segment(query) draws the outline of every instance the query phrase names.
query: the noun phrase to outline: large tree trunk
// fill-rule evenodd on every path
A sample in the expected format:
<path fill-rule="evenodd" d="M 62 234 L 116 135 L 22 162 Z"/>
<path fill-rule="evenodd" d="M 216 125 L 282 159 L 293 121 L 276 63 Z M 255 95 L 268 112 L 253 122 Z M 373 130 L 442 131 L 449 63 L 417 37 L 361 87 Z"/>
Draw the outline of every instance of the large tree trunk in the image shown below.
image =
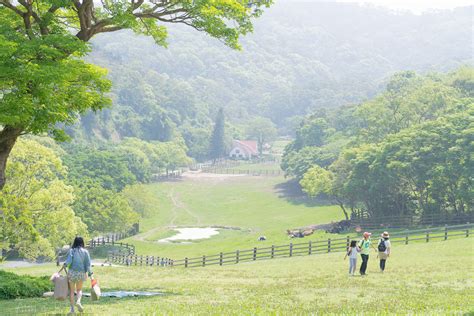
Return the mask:
<path fill-rule="evenodd" d="M 5 126 L 0 132 L 0 192 L 6 184 L 6 178 L 5 174 L 6 170 L 6 164 L 10 153 L 17 139 L 21 134 L 23 130 L 21 128 L 9 126 Z"/>

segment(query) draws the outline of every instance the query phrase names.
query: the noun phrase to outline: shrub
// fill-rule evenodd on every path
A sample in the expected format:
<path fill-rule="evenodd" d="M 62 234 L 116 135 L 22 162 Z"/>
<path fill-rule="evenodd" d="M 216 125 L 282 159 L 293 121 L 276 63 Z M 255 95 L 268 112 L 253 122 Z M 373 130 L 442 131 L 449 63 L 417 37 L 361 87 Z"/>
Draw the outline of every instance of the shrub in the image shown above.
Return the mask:
<path fill-rule="evenodd" d="M 35 277 L 18 275 L 10 272 L 0 271 L 0 299 L 10 299 L 32 297 L 41 297 L 43 293 L 48 291 L 52 291 L 53 287 L 52 283 L 47 276 L 41 277 Z"/>

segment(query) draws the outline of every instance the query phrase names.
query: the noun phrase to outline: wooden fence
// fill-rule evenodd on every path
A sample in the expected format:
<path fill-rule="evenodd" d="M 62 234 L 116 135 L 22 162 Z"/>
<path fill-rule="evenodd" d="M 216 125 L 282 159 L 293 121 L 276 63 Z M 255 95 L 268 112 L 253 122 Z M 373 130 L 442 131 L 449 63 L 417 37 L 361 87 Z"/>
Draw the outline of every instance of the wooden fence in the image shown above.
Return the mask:
<path fill-rule="evenodd" d="M 205 256 L 193 258 L 185 258 L 181 260 L 175 260 L 172 266 L 195 267 L 204 267 L 210 265 L 221 265 L 232 264 L 285 257 L 303 256 L 323 253 L 338 252 L 345 251 L 354 237 L 347 236 L 344 238 L 340 238 L 298 243 L 292 243 L 285 245 L 257 248 L 217 254 L 210 256 Z M 392 244 L 408 244 L 413 242 L 422 241 L 427 242 L 435 240 L 446 240 L 450 237 L 469 237 L 470 233 L 474 225 L 470 224 L 469 225 L 447 226 L 440 228 L 413 231 L 391 235 L 391 240 Z M 375 236 L 374 241 L 379 239 Z"/>
<path fill-rule="evenodd" d="M 223 252 L 213 255 L 205 255 L 198 257 L 176 260 L 155 256 L 147 256 L 131 254 L 125 254 L 113 253 L 109 254 L 108 261 L 112 263 L 133 266 L 181 267 L 187 268 L 196 267 L 203 267 L 213 265 L 227 265 L 253 261 L 302 256 L 334 252 L 341 252 L 345 251 L 353 239 L 357 240 L 361 238 L 357 236 L 347 236 L 343 238 L 330 238 L 326 240 L 311 240 L 307 242 L 297 242 L 284 245 L 274 245 L 267 247 L 255 247 L 251 249 Z M 392 234 L 390 239 L 392 244 L 407 244 L 415 242 L 426 242 L 444 240 L 450 238 L 469 237 L 472 232 L 474 224 L 467 224 L 463 225 L 448 226 L 426 229 L 414 230 L 396 233 Z M 374 236 L 373 241 L 378 243 L 378 237 Z"/>
<path fill-rule="evenodd" d="M 359 227 L 367 230 L 397 228 L 404 228 L 430 226 L 453 225 L 470 223 L 474 223 L 474 212 L 469 214 L 454 215 L 436 214 L 417 216 L 412 215 L 398 216 L 371 217 L 351 218 L 351 227 Z"/>
<path fill-rule="evenodd" d="M 103 246 L 109 246 L 122 248 L 119 250 L 113 250 L 108 253 L 106 263 L 110 263 L 132 266 L 143 266 L 141 265 L 163 267 L 172 265 L 173 261 L 172 259 L 165 257 L 136 255 L 135 250 L 135 245 L 118 241 L 126 237 L 128 237 L 121 234 L 113 234 L 108 236 L 98 237 L 90 240 L 88 244 L 89 248 L 95 248 Z"/>
<path fill-rule="evenodd" d="M 98 237 L 91 240 L 88 243 L 89 248 L 96 248 L 102 246 L 107 246 L 118 247 L 122 249 L 118 251 L 113 251 L 116 252 L 124 252 L 125 255 L 134 255 L 135 253 L 135 246 L 131 244 L 118 241 L 129 236 L 124 236 L 121 234 L 114 234 L 110 236 L 108 236 Z"/>
<path fill-rule="evenodd" d="M 171 179 L 177 179 L 181 177 L 185 170 L 186 169 L 181 169 L 177 170 L 170 171 L 167 173 L 153 174 L 150 181 L 155 182 L 165 181 Z"/>
<path fill-rule="evenodd" d="M 225 168 L 213 167 L 211 168 L 207 168 L 203 169 L 203 172 L 218 174 L 223 174 L 242 175 L 263 176 L 279 176 L 284 175 L 284 171 L 280 170 L 257 170 L 247 169 Z"/>

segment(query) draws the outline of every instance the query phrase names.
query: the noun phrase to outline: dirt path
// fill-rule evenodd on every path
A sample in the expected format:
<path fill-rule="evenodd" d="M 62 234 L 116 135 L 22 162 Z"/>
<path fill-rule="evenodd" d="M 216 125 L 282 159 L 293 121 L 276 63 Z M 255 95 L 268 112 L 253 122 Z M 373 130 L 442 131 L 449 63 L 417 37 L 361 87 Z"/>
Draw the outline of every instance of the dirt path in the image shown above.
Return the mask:
<path fill-rule="evenodd" d="M 133 236 L 132 238 L 139 241 L 143 241 L 147 242 L 146 238 L 148 238 L 148 237 L 161 229 L 161 227 L 156 227 L 149 230 L 148 231 L 138 235 Z"/>
<path fill-rule="evenodd" d="M 179 198 L 179 194 L 175 193 L 173 189 L 170 193 L 170 197 L 174 207 L 173 206 L 173 211 L 175 215 L 170 223 L 170 226 L 174 226 L 174 222 L 177 216 L 177 210 L 182 210 L 188 214 L 190 216 L 195 219 L 195 221 L 194 225 L 199 225 L 201 224 L 201 220 L 199 216 L 192 212 Z"/>
<path fill-rule="evenodd" d="M 171 201 L 173 206 L 171 209 L 172 216 L 170 221 L 167 226 L 172 227 L 176 226 L 175 222 L 179 215 L 179 211 L 183 211 L 196 221 L 192 225 L 197 225 L 195 226 L 201 225 L 201 221 L 200 217 L 191 211 L 179 198 L 179 194 L 176 193 L 174 188 L 172 187 L 168 194 L 168 197 Z M 146 239 L 164 227 L 159 226 L 148 230 L 148 231 L 133 237 L 135 240 L 142 241 L 147 241 Z"/>

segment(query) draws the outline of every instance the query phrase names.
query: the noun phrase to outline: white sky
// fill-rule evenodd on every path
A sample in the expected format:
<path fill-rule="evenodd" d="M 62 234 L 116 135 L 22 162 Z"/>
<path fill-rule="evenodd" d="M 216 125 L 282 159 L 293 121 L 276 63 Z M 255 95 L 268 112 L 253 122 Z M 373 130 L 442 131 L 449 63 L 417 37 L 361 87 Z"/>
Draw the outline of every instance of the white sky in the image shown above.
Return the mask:
<path fill-rule="evenodd" d="M 415 13 L 420 13 L 427 10 L 434 9 L 452 9 L 456 7 L 474 5 L 474 0 L 335 0 L 341 2 L 350 2 L 367 3 L 375 5 L 380 6 L 388 7 L 392 9 L 402 9 L 409 10 Z"/>

